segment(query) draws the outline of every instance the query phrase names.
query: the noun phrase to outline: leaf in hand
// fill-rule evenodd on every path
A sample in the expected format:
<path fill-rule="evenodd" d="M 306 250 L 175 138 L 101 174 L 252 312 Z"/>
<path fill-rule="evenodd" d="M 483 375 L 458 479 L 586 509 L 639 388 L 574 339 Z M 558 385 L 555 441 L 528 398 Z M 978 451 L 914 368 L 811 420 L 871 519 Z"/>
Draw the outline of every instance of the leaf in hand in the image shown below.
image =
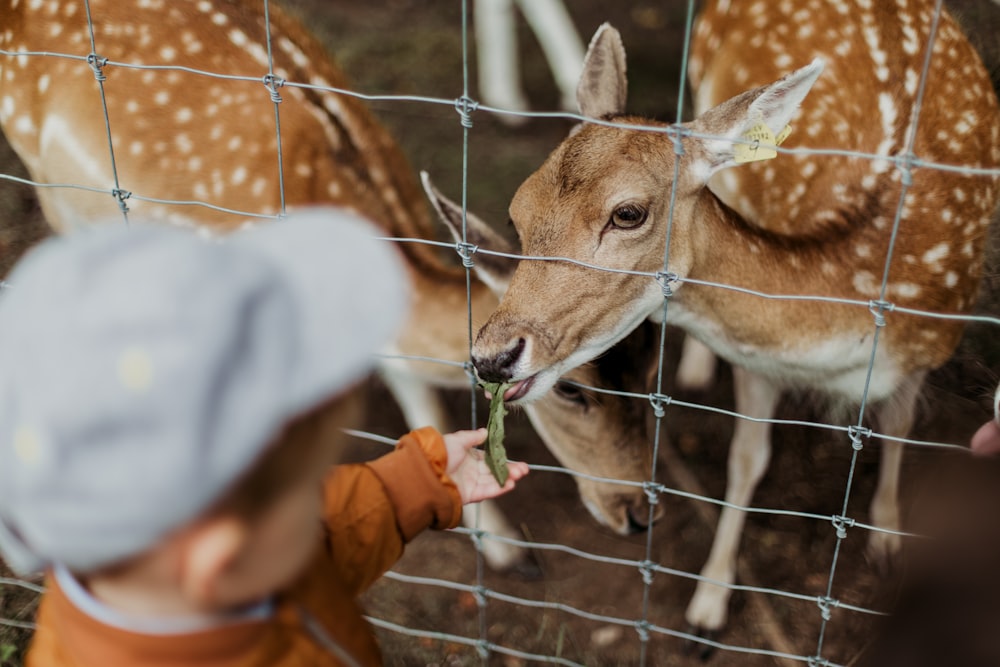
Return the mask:
<path fill-rule="evenodd" d="M 484 461 L 498 483 L 502 487 L 507 480 L 509 473 L 505 448 L 503 444 L 504 434 L 504 417 L 507 413 L 503 401 L 504 394 L 511 385 L 506 383 L 494 383 L 480 382 L 481 386 L 492 395 L 487 426 L 488 436 L 485 452 Z"/>

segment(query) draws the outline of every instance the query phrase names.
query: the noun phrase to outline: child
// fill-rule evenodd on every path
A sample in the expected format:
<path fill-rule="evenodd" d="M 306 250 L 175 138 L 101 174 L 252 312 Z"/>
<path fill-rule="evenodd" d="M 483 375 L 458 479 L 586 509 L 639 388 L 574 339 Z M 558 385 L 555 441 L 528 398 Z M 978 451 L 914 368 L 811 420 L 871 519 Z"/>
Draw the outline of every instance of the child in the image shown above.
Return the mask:
<path fill-rule="evenodd" d="M 374 230 L 341 210 L 313 210 L 211 242 L 170 226 L 105 225 L 46 241 L 16 266 L 0 302 L 0 552 L 15 571 L 49 571 L 27 666 L 206 665 L 378 665 L 380 652 L 354 598 L 399 559 L 405 544 L 425 528 L 448 528 L 458 524 L 462 505 L 507 492 L 528 470 L 524 463 L 511 463 L 509 481 L 501 489 L 482 462 L 483 429 L 442 435 L 427 427 L 403 436 L 395 451 L 371 463 L 335 467 L 344 428 L 354 423 L 359 406 L 352 388 L 370 371 L 373 353 L 387 343 L 405 314 L 405 277 L 388 244 L 371 238 Z"/>

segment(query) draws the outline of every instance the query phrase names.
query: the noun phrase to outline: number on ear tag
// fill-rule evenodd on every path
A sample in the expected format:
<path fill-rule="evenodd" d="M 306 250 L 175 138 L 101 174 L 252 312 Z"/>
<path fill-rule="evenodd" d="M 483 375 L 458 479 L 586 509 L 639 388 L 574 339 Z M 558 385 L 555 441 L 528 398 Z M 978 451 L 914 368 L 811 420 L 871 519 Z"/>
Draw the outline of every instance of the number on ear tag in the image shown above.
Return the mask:
<path fill-rule="evenodd" d="M 775 147 L 781 144 L 791 132 L 791 126 L 786 126 L 776 137 L 765 123 L 758 122 L 743 134 L 741 139 L 752 143 L 740 143 L 734 144 L 734 163 L 743 163 L 766 160 L 778 157 Z"/>

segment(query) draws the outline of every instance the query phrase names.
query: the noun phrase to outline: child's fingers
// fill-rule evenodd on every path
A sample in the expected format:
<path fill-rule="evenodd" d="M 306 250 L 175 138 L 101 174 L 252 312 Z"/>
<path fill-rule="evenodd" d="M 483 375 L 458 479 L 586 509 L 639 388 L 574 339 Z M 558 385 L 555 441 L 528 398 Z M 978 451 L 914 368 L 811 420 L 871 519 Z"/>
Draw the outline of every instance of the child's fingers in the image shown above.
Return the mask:
<path fill-rule="evenodd" d="M 488 432 L 486 428 L 481 428 L 471 431 L 459 431 L 462 435 L 462 446 L 467 449 L 477 446 L 485 442 L 488 435 Z"/>
<path fill-rule="evenodd" d="M 444 436 L 447 443 L 467 450 L 484 442 L 487 436 L 487 431 L 484 427 L 476 430 L 463 430 L 450 433 Z"/>
<path fill-rule="evenodd" d="M 519 480 L 528 474 L 530 471 L 529 465 L 523 462 L 509 461 L 508 464 L 509 478 L 515 481 Z"/>

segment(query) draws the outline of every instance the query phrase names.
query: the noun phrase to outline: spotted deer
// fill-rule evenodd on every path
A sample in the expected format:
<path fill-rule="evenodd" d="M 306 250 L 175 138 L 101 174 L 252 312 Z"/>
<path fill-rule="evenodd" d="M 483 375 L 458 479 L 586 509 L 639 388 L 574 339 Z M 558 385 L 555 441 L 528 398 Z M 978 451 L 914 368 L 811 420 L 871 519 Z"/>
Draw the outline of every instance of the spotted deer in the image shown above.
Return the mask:
<path fill-rule="evenodd" d="M 0 0 L 0 50 L 0 122 L 0 126 L 36 183 L 71 184 L 92 188 L 38 187 L 45 217 L 57 232 L 119 212 L 119 201 L 137 215 L 219 233 L 232 231 L 247 218 L 231 210 L 275 217 L 282 209 L 274 99 L 279 98 L 284 205 L 334 204 L 351 209 L 379 224 L 387 236 L 432 239 L 431 217 L 417 179 L 394 140 L 359 99 L 326 91 L 328 87 L 346 88 L 346 79 L 318 42 L 298 23 L 272 4 L 270 14 L 274 69 L 270 89 L 261 82 L 268 67 L 263 2 L 190 0 L 90 1 L 96 53 L 92 57 L 85 3 L 80 0 Z M 464 269 L 442 262 L 428 244 L 400 243 L 412 286 L 413 306 L 408 325 L 389 353 L 457 362 L 449 365 L 386 356 L 379 371 L 410 425 L 445 427 L 446 417 L 435 388 L 469 386 L 460 362 L 468 359 L 467 291 Z M 624 413 L 592 402 L 583 410 L 579 397 L 556 394 L 532 413 L 546 425 L 545 441 L 557 451 L 570 436 L 592 443 L 618 442 L 635 453 L 626 461 L 609 463 L 621 479 L 644 480 L 651 464 L 644 439 Z M 596 511 L 606 522 L 624 533 L 646 518 L 647 499 L 639 488 L 605 485 Z M 501 541 L 484 540 L 485 557 L 491 566 L 502 570 L 526 563 L 526 552 Z M 494 504 L 481 506 L 480 528 L 503 537 L 520 537 Z M 470 295 L 473 318 L 481 323 L 499 299 L 485 284 L 473 281 Z M 571 373 L 569 379 L 598 386 L 604 381 L 600 364 Z M 102 82 L 114 155 L 113 170 L 95 70 Z M 254 80 L 210 77 L 180 68 L 247 76 Z M 25 52 L 73 53 L 76 57 L 28 56 Z M 303 83 L 312 87 L 278 86 L 282 80 Z"/>
<path fill-rule="evenodd" d="M 516 191 L 508 210 L 525 256 L 566 258 L 626 272 L 599 271 L 566 261 L 521 261 L 499 306 L 477 334 L 472 361 L 483 379 L 513 383 L 506 398 L 525 403 L 543 396 L 566 370 L 601 354 L 647 318 L 661 319 L 667 297 L 667 318 L 734 365 L 735 409 L 749 419 L 737 419 L 729 453 L 726 500 L 712 548 L 686 615 L 701 632 L 724 627 L 745 511 L 770 457 L 770 418 L 786 389 L 815 389 L 841 402 L 868 401 L 880 433 L 900 437 L 910 430 L 923 377 L 950 357 L 963 329 L 962 322 L 892 311 L 900 307 L 944 313 L 967 313 L 973 306 L 981 271 L 983 242 L 1000 194 L 997 175 L 935 169 L 925 163 L 996 169 L 1000 164 L 1000 110 L 986 70 L 950 15 L 940 14 L 925 85 L 921 73 L 935 16 L 932 0 L 885 2 L 830 0 L 807 3 L 717 0 L 704 5 L 693 40 L 690 67 L 701 115 L 678 127 L 626 114 L 625 52 L 617 31 L 604 25 L 591 41 L 578 89 L 579 108 L 585 117 L 626 123 L 630 128 L 589 122 L 578 126 Z M 897 494 L 902 450 L 899 441 L 882 442 L 881 468 L 870 512 L 873 524 L 891 531 L 901 528 Z M 726 170 L 776 142 L 790 124 L 792 131 L 782 148 L 835 148 L 875 157 L 795 153 Z M 867 551 L 878 564 L 889 561 L 901 546 L 898 532 L 872 531 Z M 705 283 L 724 284 L 771 295 L 822 296 L 835 300 L 770 299 Z M 901 216 L 893 250 L 889 250 L 897 207 Z M 879 288 L 888 261 L 888 284 L 884 296 Z M 921 163 L 905 161 L 910 146 Z M 922 91 L 919 119 L 912 113 Z"/>

